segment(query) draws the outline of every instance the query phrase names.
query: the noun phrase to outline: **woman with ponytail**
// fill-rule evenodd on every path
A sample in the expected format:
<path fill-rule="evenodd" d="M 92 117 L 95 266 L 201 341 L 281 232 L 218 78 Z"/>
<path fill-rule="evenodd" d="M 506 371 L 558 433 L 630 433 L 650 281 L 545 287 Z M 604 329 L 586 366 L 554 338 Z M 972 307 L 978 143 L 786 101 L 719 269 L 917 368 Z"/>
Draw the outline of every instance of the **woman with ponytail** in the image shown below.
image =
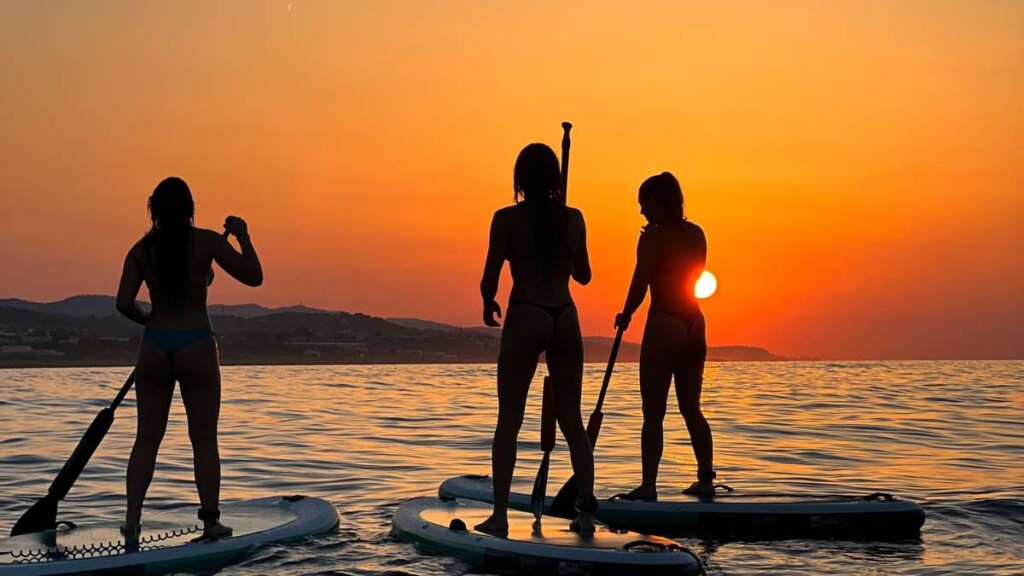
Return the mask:
<path fill-rule="evenodd" d="M 701 228 L 686 219 L 683 212 L 684 201 L 679 183 L 672 174 L 665 172 L 645 180 L 638 191 L 641 214 L 649 221 L 639 239 L 636 265 L 624 311 L 617 316 L 615 326 L 624 330 L 629 326 L 633 314 L 642 303 L 650 287 L 651 303 L 641 345 L 640 369 L 640 387 L 643 411 L 642 444 L 642 484 L 622 498 L 653 501 L 657 499 L 656 481 L 663 450 L 663 421 L 666 414 L 668 393 L 674 376 L 678 406 L 687 426 L 697 463 L 697 481 L 684 490 L 685 494 L 708 496 L 714 495 L 713 447 L 711 429 L 701 410 L 700 402 L 706 353 L 705 322 L 695 295 L 695 285 L 705 266 L 707 251 L 706 238 Z"/>
<path fill-rule="evenodd" d="M 551 381 L 557 420 L 568 443 L 573 467 L 580 488 L 579 513 L 571 528 L 590 535 L 594 529 L 592 511 L 596 506 L 593 495 L 594 469 L 592 449 L 583 424 L 580 410 L 583 361 L 583 348 L 578 315 L 569 290 L 569 278 L 585 286 L 591 279 L 584 220 L 581 211 L 564 206 L 558 157 L 547 145 L 530 143 L 518 156 L 514 171 L 514 205 L 498 210 L 492 220 L 489 244 L 481 286 L 484 323 L 490 327 L 500 326 L 494 316 L 501 317 L 501 309 L 495 300 L 500 274 L 505 261 L 509 260 L 513 281 L 499 352 L 497 382 L 499 410 L 492 448 L 494 511 L 477 529 L 500 535 L 508 531 L 507 508 L 516 455 L 517 437 L 523 420 L 527 396 L 541 353 L 545 353 Z"/>
<path fill-rule="evenodd" d="M 193 226 L 194 202 L 186 182 L 172 176 L 160 182 L 148 200 L 152 227 L 131 249 L 126 257 L 117 296 L 117 310 L 129 319 L 145 326 L 136 364 L 137 432 L 126 475 L 127 509 L 123 531 L 127 538 L 137 540 L 140 531 L 142 505 L 153 475 L 157 453 L 165 431 L 176 380 L 180 384 L 194 456 L 195 478 L 201 504 L 198 516 L 204 523 L 204 536 L 213 539 L 231 536 L 232 530 L 219 522 L 220 463 L 217 438 L 221 385 L 217 345 L 206 305 L 208 286 L 213 282 L 213 261 L 238 281 L 255 288 L 263 282 L 263 272 L 244 220 L 231 215 L 224 221 L 225 235 Z M 147 314 L 135 301 L 143 282 L 148 287 L 152 308 Z M 242 252 L 236 251 L 227 240 L 227 235 L 235 235 Z"/>

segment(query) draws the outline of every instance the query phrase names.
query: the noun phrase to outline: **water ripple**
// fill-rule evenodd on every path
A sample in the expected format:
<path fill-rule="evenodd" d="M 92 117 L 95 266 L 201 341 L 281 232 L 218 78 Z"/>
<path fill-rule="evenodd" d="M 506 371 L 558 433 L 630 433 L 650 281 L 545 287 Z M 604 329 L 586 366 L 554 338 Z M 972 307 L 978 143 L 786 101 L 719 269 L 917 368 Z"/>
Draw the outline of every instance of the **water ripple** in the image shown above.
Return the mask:
<path fill-rule="evenodd" d="M 888 491 L 921 503 L 929 516 L 921 540 L 889 543 L 795 540 L 765 542 L 683 539 L 706 563 L 711 574 L 1024 574 L 1024 441 L 1024 362 L 784 362 L 753 364 L 713 363 L 707 369 L 704 405 L 715 433 L 716 461 L 722 480 L 745 492 L 785 491 L 812 494 Z M 439 482 L 457 473 L 488 473 L 490 445 L 496 411 L 493 365 L 225 367 L 221 438 L 226 500 L 298 492 L 331 500 L 343 516 L 340 530 L 302 545 L 265 547 L 221 573 L 228 576 L 272 573 L 297 576 L 310 574 L 418 576 L 471 573 L 471 566 L 454 559 L 426 555 L 389 537 L 390 515 L 405 498 L 435 494 Z M 94 416 L 116 392 L 125 376 L 125 369 L 0 369 L 0 531 L 42 494 Z M 605 406 L 605 420 L 596 454 L 599 494 L 610 494 L 634 487 L 641 475 L 637 445 L 641 427 L 636 365 L 618 366 Z M 134 432 L 134 400 L 130 394 L 102 446 L 62 507 L 62 518 L 118 520 L 123 514 L 123 475 Z M 180 399 L 176 399 L 146 507 L 157 510 L 195 501 L 191 453 Z M 661 470 L 661 490 L 668 493 L 689 484 L 695 468 L 682 418 L 672 412 L 666 420 L 666 451 Z M 515 488 L 528 493 L 539 461 L 539 394 L 532 394 L 521 436 Z M 592 363 L 585 370 L 584 413 L 593 405 L 605 366 Z M 568 452 L 562 442 L 554 451 L 550 486 L 569 476 Z"/>

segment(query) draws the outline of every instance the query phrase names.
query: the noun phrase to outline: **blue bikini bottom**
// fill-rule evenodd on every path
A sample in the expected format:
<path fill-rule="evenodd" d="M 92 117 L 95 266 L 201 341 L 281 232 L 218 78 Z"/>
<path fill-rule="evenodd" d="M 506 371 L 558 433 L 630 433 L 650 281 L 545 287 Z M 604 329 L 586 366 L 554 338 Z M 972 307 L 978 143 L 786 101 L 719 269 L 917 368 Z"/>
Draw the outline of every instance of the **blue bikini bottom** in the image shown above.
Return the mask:
<path fill-rule="evenodd" d="M 193 343 L 206 338 L 213 338 L 215 335 L 213 331 L 209 329 L 187 329 L 183 330 L 175 329 L 167 329 L 151 327 L 145 327 L 143 337 L 151 342 L 159 348 L 171 359 L 179 351 L 186 346 Z"/>

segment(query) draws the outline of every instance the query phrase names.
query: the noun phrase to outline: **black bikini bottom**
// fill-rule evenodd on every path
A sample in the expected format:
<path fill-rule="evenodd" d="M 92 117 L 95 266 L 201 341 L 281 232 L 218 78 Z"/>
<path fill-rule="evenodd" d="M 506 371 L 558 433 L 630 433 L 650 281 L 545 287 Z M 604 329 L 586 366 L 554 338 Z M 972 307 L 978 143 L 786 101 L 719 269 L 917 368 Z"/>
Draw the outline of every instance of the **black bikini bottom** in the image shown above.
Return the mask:
<path fill-rule="evenodd" d="M 692 330 L 693 326 L 696 322 L 696 321 L 702 317 L 702 311 L 684 312 L 665 310 L 651 310 L 649 314 L 663 314 L 668 315 L 678 320 L 687 326 L 688 330 Z"/>
<path fill-rule="evenodd" d="M 571 301 L 567 303 L 556 305 L 545 305 L 527 301 L 517 300 L 510 300 L 508 304 L 511 306 L 517 304 L 531 306 L 543 310 L 550 316 L 553 322 L 557 323 L 560 318 L 565 311 L 574 306 L 574 302 Z"/>

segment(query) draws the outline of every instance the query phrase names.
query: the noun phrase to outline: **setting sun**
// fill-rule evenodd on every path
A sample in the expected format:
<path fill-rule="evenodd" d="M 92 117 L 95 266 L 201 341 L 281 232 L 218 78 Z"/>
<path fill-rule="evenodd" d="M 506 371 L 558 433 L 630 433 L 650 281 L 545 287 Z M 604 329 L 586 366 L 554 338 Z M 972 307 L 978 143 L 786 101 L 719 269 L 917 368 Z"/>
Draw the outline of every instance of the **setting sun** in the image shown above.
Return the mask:
<path fill-rule="evenodd" d="M 701 274 L 696 283 L 694 292 L 696 297 L 699 299 L 705 299 L 713 295 L 717 288 L 717 281 L 714 275 L 706 270 L 701 273 Z"/>

